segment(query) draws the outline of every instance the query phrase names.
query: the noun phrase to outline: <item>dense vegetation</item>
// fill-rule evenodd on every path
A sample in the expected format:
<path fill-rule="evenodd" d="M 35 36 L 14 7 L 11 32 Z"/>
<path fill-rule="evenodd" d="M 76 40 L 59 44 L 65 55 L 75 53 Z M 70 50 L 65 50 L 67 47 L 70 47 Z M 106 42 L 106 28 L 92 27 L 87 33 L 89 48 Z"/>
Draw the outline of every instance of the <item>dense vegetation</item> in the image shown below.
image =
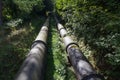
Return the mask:
<path fill-rule="evenodd" d="M 69 34 L 73 36 L 80 46 L 80 48 L 94 66 L 97 70 L 103 74 L 107 80 L 119 80 L 120 72 L 120 67 L 119 69 L 120 63 L 120 1 L 118 0 L 64 0 L 0 0 L 0 37 L 1 35 L 0 42 L 0 79 L 5 80 L 13 80 L 16 74 L 25 58 L 25 56 L 29 51 L 32 44 L 40 29 L 40 27 L 44 22 L 48 11 L 54 11 L 69 32 Z M 65 51 L 64 51 L 62 43 L 58 37 L 59 36 L 56 30 L 55 23 L 56 22 L 52 19 L 51 18 L 50 25 L 50 29 L 51 33 L 49 33 L 48 42 L 48 55 L 47 59 L 49 64 L 47 64 L 47 69 L 46 80 L 75 80 L 74 72 L 73 72 L 72 68 L 67 66 L 67 61 Z"/>
<path fill-rule="evenodd" d="M 38 17 L 38 13 L 42 11 L 44 7 L 43 2 L 42 0 L 37 0 L 37 2 L 35 2 L 35 0 L 32 1 L 28 0 L 23 0 L 23 2 L 20 0 L 2 0 L 2 21 L 3 23 L 1 27 L 0 25 L 0 37 L 1 35 L 0 42 L 0 79 L 3 80 L 13 80 L 15 76 L 23 62 L 26 56 L 29 51 L 32 44 L 40 29 L 45 20 L 45 18 L 44 16 Z M 39 1 L 39 5 L 38 3 Z"/>
<path fill-rule="evenodd" d="M 70 0 L 57 0 L 55 6 L 56 4 L 56 10 L 58 14 L 62 17 L 63 23 L 65 23 L 65 27 L 71 30 L 71 33 L 69 34 L 73 34 L 76 36 L 77 40 L 84 43 L 84 45 L 89 49 L 84 50 L 83 48 L 84 46 L 81 47 L 82 51 L 88 55 L 89 56 L 93 56 L 97 66 L 103 73 L 103 74 L 107 76 L 105 77 L 109 80 L 112 78 L 114 79 L 112 80 L 116 80 L 120 79 L 116 77 L 120 76 L 119 72 L 120 70 L 119 65 L 120 67 L 120 1 L 118 0 L 105 0 L 107 1 L 101 0 L 94 0 L 96 1 L 90 0 L 74 0 L 76 1 Z"/>

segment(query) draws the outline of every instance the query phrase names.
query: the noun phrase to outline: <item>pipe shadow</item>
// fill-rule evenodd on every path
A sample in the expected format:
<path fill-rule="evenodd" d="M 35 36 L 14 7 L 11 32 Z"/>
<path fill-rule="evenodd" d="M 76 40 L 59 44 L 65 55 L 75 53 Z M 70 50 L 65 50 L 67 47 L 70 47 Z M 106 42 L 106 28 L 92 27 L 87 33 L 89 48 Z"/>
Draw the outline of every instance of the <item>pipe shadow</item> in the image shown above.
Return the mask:
<path fill-rule="evenodd" d="M 53 28 L 54 24 L 52 24 L 52 19 L 50 19 L 50 22 L 48 34 L 48 37 L 47 44 L 48 42 L 47 46 L 48 44 L 47 49 L 47 59 L 46 63 L 47 61 L 46 70 L 45 80 L 54 80 L 54 76 L 53 78 L 55 68 L 54 64 L 53 55 L 52 43 L 52 39 L 53 35 L 52 34 L 52 26 Z"/>

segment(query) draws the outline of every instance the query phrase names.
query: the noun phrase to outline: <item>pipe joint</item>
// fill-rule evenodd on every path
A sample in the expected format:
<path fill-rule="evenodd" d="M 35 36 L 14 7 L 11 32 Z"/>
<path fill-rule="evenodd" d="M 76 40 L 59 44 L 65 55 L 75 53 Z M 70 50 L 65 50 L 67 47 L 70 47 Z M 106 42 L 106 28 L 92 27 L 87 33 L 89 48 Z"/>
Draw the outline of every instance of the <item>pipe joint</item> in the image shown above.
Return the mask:
<path fill-rule="evenodd" d="M 35 42 L 34 40 L 32 47 L 31 45 L 31 49 L 37 45 L 38 43 L 42 43 L 47 49 L 47 45 L 44 41 L 40 40 L 36 40 Z"/>
<path fill-rule="evenodd" d="M 80 47 L 79 46 L 77 43 L 73 42 L 66 45 L 66 52 L 68 52 L 68 50 L 71 46 L 74 47 L 72 46 L 76 47 Z"/>

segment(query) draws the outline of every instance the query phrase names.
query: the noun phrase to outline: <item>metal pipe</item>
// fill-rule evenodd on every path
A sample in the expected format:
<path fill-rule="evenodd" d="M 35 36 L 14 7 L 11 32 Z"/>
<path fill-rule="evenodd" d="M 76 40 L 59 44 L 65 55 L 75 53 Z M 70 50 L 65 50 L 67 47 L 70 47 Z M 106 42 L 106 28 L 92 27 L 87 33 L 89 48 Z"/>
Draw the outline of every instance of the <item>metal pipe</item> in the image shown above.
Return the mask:
<path fill-rule="evenodd" d="M 34 42 L 28 55 L 20 69 L 15 79 L 16 80 L 44 80 L 44 75 L 45 71 L 44 67 L 45 69 L 45 63 L 46 49 L 46 43 L 48 31 L 49 22 L 49 18 L 48 18 L 41 29 L 37 37 Z"/>
<path fill-rule="evenodd" d="M 57 25 L 57 27 L 63 40 L 64 44 L 66 48 L 66 52 L 68 53 L 71 64 L 73 67 L 76 74 L 78 80 L 104 80 L 104 77 L 99 74 L 97 74 L 97 73 L 93 67 L 84 55 L 79 49 L 79 48 L 78 44 L 73 41 L 70 36 L 68 36 L 67 32 L 63 26 L 62 27 L 62 23 L 61 25 L 55 16 L 54 15 Z"/>

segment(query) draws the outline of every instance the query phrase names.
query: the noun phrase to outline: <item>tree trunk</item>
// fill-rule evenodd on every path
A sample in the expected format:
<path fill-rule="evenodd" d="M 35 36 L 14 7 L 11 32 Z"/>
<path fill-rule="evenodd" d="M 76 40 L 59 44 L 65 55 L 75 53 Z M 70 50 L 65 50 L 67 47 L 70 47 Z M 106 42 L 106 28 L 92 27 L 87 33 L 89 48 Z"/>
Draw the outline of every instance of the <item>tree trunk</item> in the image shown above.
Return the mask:
<path fill-rule="evenodd" d="M 0 0 L 0 27 L 2 24 L 2 0 Z"/>

